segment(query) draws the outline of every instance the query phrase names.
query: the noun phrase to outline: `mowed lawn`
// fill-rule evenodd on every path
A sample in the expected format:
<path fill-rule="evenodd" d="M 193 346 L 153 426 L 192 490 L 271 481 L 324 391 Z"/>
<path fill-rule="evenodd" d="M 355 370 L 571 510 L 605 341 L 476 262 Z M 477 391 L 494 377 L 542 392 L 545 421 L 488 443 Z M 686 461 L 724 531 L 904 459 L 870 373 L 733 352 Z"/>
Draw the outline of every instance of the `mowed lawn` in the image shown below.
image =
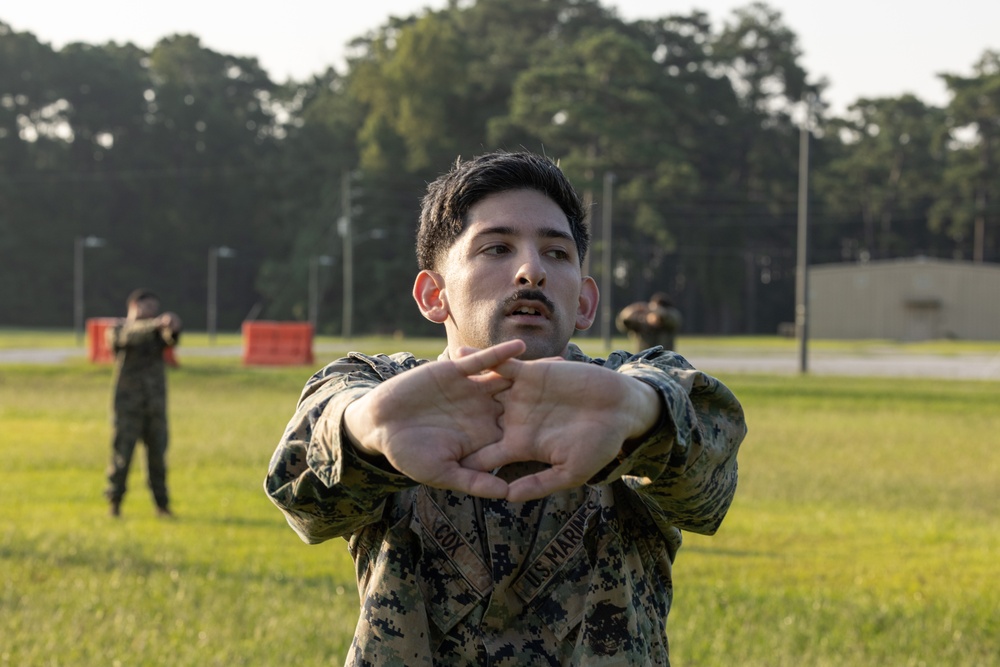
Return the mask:
<path fill-rule="evenodd" d="M 359 608 L 353 570 L 343 539 L 312 547 L 301 543 L 261 491 L 265 468 L 312 367 L 244 368 L 238 360 L 182 356 L 182 368 L 170 371 L 171 450 L 169 479 L 177 520 L 157 520 L 146 485 L 141 454 L 134 462 L 122 520 L 108 518 L 101 494 L 108 449 L 110 368 L 75 362 L 56 366 L 0 365 L 0 450 L 6 471 L 0 489 L 0 665 L 298 665 L 342 664 Z M 1000 383 L 786 376 L 731 375 L 724 378 L 745 404 L 750 431 L 740 456 L 741 482 L 734 505 L 720 532 L 712 537 L 689 535 L 675 565 L 675 605 L 668 625 L 674 666 L 995 665 L 1000 649 Z M 414 349 L 410 341 L 396 341 L 379 350 Z M 417 353 L 436 354 L 441 342 L 432 342 Z"/>

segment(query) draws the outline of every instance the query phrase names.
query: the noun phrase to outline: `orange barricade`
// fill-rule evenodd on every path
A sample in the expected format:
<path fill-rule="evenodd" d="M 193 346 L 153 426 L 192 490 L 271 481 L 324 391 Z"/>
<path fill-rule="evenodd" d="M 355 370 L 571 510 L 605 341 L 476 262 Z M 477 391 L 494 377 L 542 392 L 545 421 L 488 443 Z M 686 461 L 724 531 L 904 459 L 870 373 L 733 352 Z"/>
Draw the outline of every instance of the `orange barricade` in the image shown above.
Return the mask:
<path fill-rule="evenodd" d="M 300 322 L 248 321 L 242 324 L 243 352 L 243 365 L 287 365 L 312 364 L 314 360 L 312 345 L 313 341 L 313 328 L 311 324 Z"/>
<path fill-rule="evenodd" d="M 102 317 L 104 318 L 91 318 L 86 321 L 88 360 L 93 363 L 114 363 L 114 354 L 107 344 L 106 337 L 106 330 L 117 322 L 119 318 Z M 174 348 L 164 348 L 164 360 L 168 365 L 176 367 L 179 365 L 174 352 Z"/>
<path fill-rule="evenodd" d="M 112 363 L 114 360 L 114 354 L 108 346 L 106 340 L 106 330 L 114 325 L 118 320 L 118 318 L 103 317 L 101 318 L 91 318 L 86 320 L 88 360 L 93 363 Z"/>

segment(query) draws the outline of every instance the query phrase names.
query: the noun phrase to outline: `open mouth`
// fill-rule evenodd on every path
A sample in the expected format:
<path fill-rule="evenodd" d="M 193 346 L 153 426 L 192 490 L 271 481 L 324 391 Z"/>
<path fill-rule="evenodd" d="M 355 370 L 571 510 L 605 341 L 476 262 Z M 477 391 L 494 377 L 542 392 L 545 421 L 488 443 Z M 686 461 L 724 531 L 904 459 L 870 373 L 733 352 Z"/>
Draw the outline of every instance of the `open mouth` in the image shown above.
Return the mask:
<path fill-rule="evenodd" d="M 551 319 L 551 311 L 543 302 L 535 301 L 515 301 L 506 312 L 507 317 L 511 317 L 523 321 L 536 321 Z"/>
<path fill-rule="evenodd" d="M 504 312 L 506 317 L 513 318 L 526 322 L 537 322 L 542 319 L 547 320 L 553 317 L 554 304 L 540 291 L 523 290 L 506 299 Z"/>

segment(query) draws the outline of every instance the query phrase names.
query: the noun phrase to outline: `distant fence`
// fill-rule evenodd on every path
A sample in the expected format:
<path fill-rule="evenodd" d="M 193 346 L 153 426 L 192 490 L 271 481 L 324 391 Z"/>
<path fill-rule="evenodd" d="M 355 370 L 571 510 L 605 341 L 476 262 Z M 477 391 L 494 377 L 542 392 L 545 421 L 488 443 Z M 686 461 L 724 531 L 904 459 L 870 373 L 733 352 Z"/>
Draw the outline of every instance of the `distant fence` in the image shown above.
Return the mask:
<path fill-rule="evenodd" d="M 242 326 L 243 352 L 243 364 L 248 365 L 301 365 L 314 363 L 313 346 L 314 332 L 311 324 L 299 322 L 253 321 L 245 321 Z"/>

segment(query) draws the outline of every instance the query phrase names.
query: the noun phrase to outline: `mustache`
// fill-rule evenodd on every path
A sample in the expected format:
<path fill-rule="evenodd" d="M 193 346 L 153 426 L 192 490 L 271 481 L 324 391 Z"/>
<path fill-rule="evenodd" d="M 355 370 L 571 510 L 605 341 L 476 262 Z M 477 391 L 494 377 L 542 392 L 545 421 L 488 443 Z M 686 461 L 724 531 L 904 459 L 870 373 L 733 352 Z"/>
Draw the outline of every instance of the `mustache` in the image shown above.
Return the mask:
<path fill-rule="evenodd" d="M 525 300 L 536 301 L 542 303 L 551 313 L 555 313 L 555 305 L 542 291 L 525 289 L 526 290 L 519 290 L 505 299 L 503 305 L 505 310 L 509 308 L 518 301 Z"/>

